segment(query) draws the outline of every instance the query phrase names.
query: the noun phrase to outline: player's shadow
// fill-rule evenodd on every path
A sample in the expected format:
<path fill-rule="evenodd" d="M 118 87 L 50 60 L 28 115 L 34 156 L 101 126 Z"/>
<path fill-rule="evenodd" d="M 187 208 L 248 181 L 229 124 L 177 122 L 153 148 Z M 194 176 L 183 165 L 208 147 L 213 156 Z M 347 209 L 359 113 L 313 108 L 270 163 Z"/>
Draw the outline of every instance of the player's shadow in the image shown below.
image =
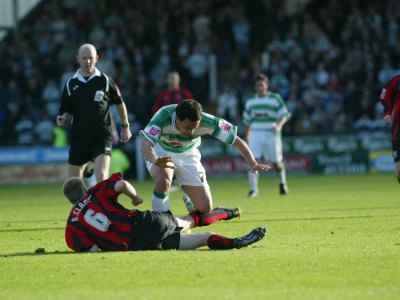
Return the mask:
<path fill-rule="evenodd" d="M 48 227 L 44 228 L 27 228 L 9 229 L 4 229 L 0 230 L 0 232 L 32 232 L 36 231 L 51 230 L 63 230 L 66 228 L 64 227 Z"/>
<path fill-rule="evenodd" d="M 47 252 L 43 252 L 39 251 L 41 252 L 24 252 L 5 254 L 0 254 L 0 258 L 20 257 L 31 256 L 37 256 L 58 255 L 62 255 L 69 254 L 67 255 L 74 254 L 85 255 L 89 255 L 104 254 L 109 252 L 101 252 L 103 251 L 95 252 L 86 252 L 78 253 L 71 251 L 61 251 Z M 202 248 L 194 250 L 187 250 L 188 252 L 191 251 L 197 251 L 195 252 L 202 251 L 210 251 L 210 249 Z M 137 252 L 139 251 L 127 251 L 124 253 L 128 253 Z M 178 251 L 176 250 L 163 250 L 166 251 Z M 158 252 L 161 250 L 154 250 L 152 251 Z M 148 250 L 149 253 L 153 250 Z"/>
<path fill-rule="evenodd" d="M 75 252 L 71 251 L 60 251 L 46 252 L 43 250 L 39 249 L 34 252 L 24 252 L 5 254 L 0 254 L 0 258 L 16 257 L 33 256 L 40 256 L 55 255 L 76 254 Z"/>

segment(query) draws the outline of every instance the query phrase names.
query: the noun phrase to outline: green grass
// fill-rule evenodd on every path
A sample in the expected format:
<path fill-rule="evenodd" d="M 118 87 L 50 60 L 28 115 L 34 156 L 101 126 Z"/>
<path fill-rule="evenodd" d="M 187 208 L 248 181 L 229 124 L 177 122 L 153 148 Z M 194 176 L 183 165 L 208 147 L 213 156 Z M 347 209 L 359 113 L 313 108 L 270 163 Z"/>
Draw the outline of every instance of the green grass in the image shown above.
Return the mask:
<path fill-rule="evenodd" d="M 248 187 L 245 179 L 210 180 L 214 198 L 214 205 L 240 206 L 243 213 L 241 219 L 218 223 L 197 230 L 210 230 L 231 237 L 245 234 L 256 226 L 265 225 L 268 230 L 267 238 L 245 249 L 226 251 L 211 251 L 205 248 L 193 251 L 156 251 L 121 253 L 99 253 L 75 254 L 67 248 L 64 239 L 64 225 L 70 206 L 61 194 L 60 186 L 0 186 L 0 299 L 231 299 L 398 299 L 400 292 L 400 188 L 392 174 L 367 175 L 289 177 L 290 194 L 285 197 L 279 196 L 275 177 L 265 177 L 260 180 L 262 187 L 259 199 L 246 199 Z M 152 182 L 134 183 L 140 193 L 146 198 L 143 209 L 150 209 Z M 172 195 L 171 207 L 176 214 L 184 214 L 184 207 L 179 191 Z M 45 253 L 35 254 L 37 248 L 45 248 Z M 122 203 L 129 206 L 127 199 L 123 198 Z"/>

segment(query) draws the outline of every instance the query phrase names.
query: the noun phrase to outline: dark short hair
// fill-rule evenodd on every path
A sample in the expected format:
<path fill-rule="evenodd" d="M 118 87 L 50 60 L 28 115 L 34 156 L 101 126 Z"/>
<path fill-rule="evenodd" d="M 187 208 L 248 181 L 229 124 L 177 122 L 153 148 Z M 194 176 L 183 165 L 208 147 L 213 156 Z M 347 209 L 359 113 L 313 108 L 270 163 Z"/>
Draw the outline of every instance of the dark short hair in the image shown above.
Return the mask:
<path fill-rule="evenodd" d="M 180 121 L 185 121 L 183 120 L 188 119 L 192 122 L 195 122 L 201 120 L 202 114 L 202 108 L 201 104 L 197 101 L 192 99 L 185 99 L 178 104 L 176 108 L 176 114 Z"/>
<path fill-rule="evenodd" d="M 266 74 L 260 73 L 256 75 L 253 82 L 254 84 L 258 81 L 262 81 L 266 82 L 267 85 L 269 83 L 269 79 L 268 76 L 264 75 Z"/>
<path fill-rule="evenodd" d="M 73 204 L 74 204 L 80 200 L 83 196 L 85 192 L 85 185 L 82 179 L 77 177 L 71 177 L 65 181 L 63 185 L 62 190 L 66 198 Z"/>

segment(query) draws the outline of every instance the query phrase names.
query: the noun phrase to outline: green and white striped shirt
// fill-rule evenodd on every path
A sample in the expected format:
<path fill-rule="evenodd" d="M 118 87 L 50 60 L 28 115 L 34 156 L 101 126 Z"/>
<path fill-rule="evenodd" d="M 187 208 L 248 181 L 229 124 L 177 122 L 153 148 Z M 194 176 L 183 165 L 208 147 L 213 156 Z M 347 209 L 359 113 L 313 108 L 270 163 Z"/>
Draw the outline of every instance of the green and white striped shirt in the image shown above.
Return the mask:
<path fill-rule="evenodd" d="M 249 126 L 252 131 L 261 131 L 272 130 L 276 125 L 282 117 L 290 118 L 291 115 L 287 109 L 283 99 L 278 93 L 268 92 L 267 96 L 261 97 L 257 95 L 253 98 L 247 100 L 245 104 L 245 109 L 243 113 L 243 123 L 248 126 Z"/>
<path fill-rule="evenodd" d="M 188 136 L 183 136 L 176 127 L 176 104 L 164 106 L 156 113 L 144 129 L 139 132 L 141 136 L 151 141 L 154 145 L 159 144 L 164 150 L 176 153 L 181 153 L 200 146 L 201 142 L 201 136 L 210 135 L 227 144 L 233 145 L 237 135 L 237 126 L 234 125 L 223 119 L 203 112 L 199 127 L 195 129 L 192 135 Z"/>

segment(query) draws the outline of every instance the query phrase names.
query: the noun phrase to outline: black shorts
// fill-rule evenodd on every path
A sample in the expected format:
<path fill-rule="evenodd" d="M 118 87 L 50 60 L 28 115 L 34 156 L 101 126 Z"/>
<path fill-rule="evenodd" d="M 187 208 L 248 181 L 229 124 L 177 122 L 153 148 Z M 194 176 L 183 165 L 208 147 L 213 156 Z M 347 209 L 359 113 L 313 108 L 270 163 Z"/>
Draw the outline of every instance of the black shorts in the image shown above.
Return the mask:
<path fill-rule="evenodd" d="M 112 138 L 108 128 L 102 128 L 98 130 L 85 132 L 81 131 L 71 131 L 70 142 L 69 158 L 68 162 L 72 165 L 76 165 L 80 166 L 91 160 L 95 159 L 98 155 L 102 154 L 111 155 L 112 147 Z"/>
<path fill-rule="evenodd" d="M 178 225 L 177 221 L 170 211 L 164 212 L 144 211 L 139 213 L 132 218 L 133 222 L 132 237 L 132 241 L 128 249 L 134 251 L 143 250 L 157 250 L 178 249 L 180 244 L 180 239 L 181 229 Z"/>

